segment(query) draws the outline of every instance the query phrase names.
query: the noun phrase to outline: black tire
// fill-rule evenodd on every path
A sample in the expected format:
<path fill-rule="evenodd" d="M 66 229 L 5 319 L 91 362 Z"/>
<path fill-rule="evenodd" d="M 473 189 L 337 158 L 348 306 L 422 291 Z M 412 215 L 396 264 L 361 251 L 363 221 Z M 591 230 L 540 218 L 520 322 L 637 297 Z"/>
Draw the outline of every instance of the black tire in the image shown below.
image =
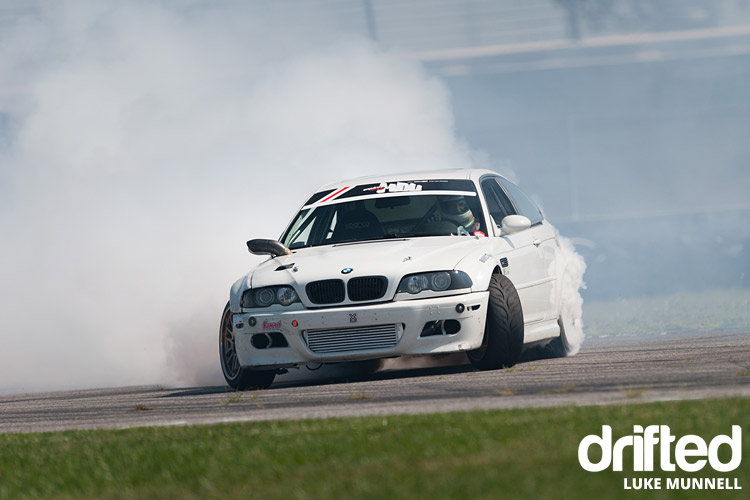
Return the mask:
<path fill-rule="evenodd" d="M 229 386 L 236 390 L 242 391 L 247 390 L 263 389 L 269 387 L 274 380 L 276 372 L 273 370 L 253 371 L 240 366 L 236 350 L 232 319 L 233 315 L 227 303 L 222 316 L 220 327 L 220 334 L 219 345 L 221 366 L 224 377 Z"/>
<path fill-rule="evenodd" d="M 572 349 L 567 339 L 563 318 L 558 318 L 558 323 L 560 330 L 560 336 L 555 338 L 546 345 L 542 347 L 541 358 L 544 359 L 563 357 L 567 356 Z"/>
<path fill-rule="evenodd" d="M 521 354 L 524 336 L 524 328 L 522 306 L 517 292 L 511 281 L 500 273 L 494 273 L 490 281 L 489 288 L 490 292 L 484 337 L 481 347 L 467 353 L 469 359 L 474 366 L 482 370 L 489 370 L 504 367 L 511 367 L 517 363 Z"/>

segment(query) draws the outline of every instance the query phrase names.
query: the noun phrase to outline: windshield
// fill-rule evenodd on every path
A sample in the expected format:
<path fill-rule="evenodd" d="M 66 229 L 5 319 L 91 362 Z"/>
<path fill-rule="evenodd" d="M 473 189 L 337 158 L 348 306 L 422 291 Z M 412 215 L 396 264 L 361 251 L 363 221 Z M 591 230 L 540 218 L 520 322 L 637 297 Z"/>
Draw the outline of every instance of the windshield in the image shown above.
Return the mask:
<path fill-rule="evenodd" d="M 475 192 L 461 194 L 441 194 L 421 193 L 396 196 L 392 195 L 372 195 L 348 201 L 336 201 L 332 204 L 314 203 L 305 207 L 299 212 L 282 238 L 283 244 L 291 249 L 341 243 L 394 238 L 456 235 L 469 236 L 478 231 L 487 232 L 478 197 Z"/>

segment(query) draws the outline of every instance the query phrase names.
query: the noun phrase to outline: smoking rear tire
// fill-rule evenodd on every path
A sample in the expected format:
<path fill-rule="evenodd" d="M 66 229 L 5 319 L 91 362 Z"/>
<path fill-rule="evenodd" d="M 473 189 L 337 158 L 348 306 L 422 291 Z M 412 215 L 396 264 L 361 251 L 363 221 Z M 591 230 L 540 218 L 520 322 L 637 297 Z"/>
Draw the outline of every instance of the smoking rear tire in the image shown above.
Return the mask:
<path fill-rule="evenodd" d="M 236 390 L 242 391 L 247 390 L 261 389 L 269 387 L 275 378 L 275 371 L 252 371 L 240 366 L 236 350 L 232 319 L 233 315 L 227 303 L 222 316 L 220 327 L 220 334 L 219 345 L 221 366 L 224 377 L 229 386 Z"/>
<path fill-rule="evenodd" d="M 565 322 L 562 317 L 558 318 L 558 323 L 560 330 L 560 336 L 555 338 L 542 348 L 542 358 L 554 358 L 567 356 L 573 349 L 567 339 L 565 327 Z"/>
<path fill-rule="evenodd" d="M 481 347 L 467 353 L 469 358 L 473 365 L 482 370 L 487 370 L 513 366 L 520 359 L 524 336 L 524 328 L 522 306 L 517 292 L 511 281 L 500 273 L 494 273 L 490 281 L 489 292 L 490 292 L 484 337 Z"/>

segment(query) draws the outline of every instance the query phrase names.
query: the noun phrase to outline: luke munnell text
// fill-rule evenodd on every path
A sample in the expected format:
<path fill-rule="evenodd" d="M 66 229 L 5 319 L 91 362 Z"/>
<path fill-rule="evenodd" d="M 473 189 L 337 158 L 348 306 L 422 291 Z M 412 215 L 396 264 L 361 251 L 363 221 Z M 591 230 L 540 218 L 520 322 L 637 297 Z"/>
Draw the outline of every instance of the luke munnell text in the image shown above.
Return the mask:
<path fill-rule="evenodd" d="M 738 478 L 666 478 L 666 489 L 699 490 L 737 490 L 742 489 L 738 482 Z M 662 478 L 624 478 L 624 489 L 631 489 L 635 490 L 648 489 L 662 489 L 663 482 Z"/>

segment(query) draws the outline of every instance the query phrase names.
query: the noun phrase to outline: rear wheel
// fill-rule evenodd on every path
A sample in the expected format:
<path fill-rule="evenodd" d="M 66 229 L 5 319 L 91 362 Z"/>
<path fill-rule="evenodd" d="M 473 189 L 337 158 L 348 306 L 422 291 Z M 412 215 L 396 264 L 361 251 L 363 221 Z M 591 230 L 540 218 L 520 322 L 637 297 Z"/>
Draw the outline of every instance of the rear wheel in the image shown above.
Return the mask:
<path fill-rule="evenodd" d="M 572 325 L 561 316 L 558 319 L 558 323 L 560 330 L 560 336 L 555 338 L 542 348 L 541 358 L 551 358 L 564 357 L 574 350 L 569 342 L 566 333 L 566 323 L 569 329 L 572 329 Z"/>
<path fill-rule="evenodd" d="M 506 277 L 499 273 L 494 273 L 490 281 L 489 292 L 490 292 L 484 337 L 481 347 L 467 353 L 470 361 L 479 369 L 486 370 L 512 366 L 518 362 L 522 350 L 524 335 L 524 328 L 522 308 L 518 294 L 512 282 Z"/>
<path fill-rule="evenodd" d="M 253 371 L 241 367 L 238 359 L 235 342 L 235 337 L 233 327 L 233 314 L 227 304 L 222 315 L 220 330 L 220 358 L 222 371 L 225 379 L 229 386 L 236 390 L 249 390 L 266 388 L 271 385 L 275 377 L 275 371 Z"/>

